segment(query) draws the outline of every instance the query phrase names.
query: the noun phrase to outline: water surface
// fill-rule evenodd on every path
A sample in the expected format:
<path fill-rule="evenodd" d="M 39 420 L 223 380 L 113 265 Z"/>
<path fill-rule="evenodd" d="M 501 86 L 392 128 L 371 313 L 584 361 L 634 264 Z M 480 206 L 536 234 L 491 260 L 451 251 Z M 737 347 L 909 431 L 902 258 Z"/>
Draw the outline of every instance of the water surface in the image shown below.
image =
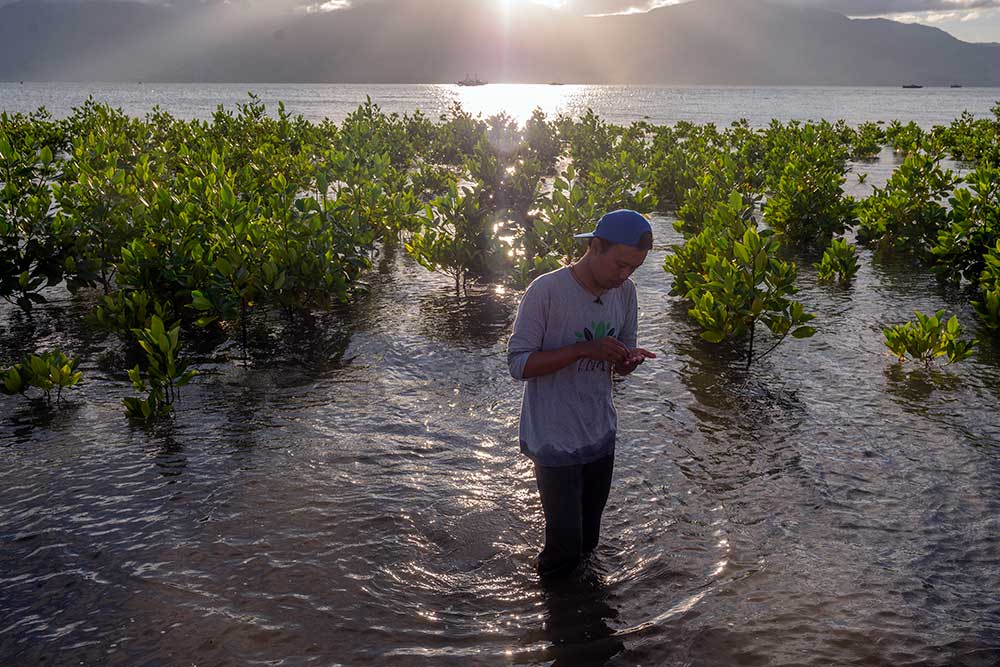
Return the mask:
<path fill-rule="evenodd" d="M 965 110 L 984 118 L 1000 98 L 1000 88 L 927 88 L 916 90 L 881 87 L 738 87 L 497 84 L 465 88 L 454 85 L 286 84 L 203 84 L 135 83 L 131 84 L 0 82 L 0 111 L 29 113 L 44 105 L 55 117 L 64 117 L 90 96 L 140 118 L 157 106 L 182 119 L 208 119 L 220 104 L 232 110 L 253 91 L 273 114 L 282 101 L 290 112 L 318 122 L 327 117 L 339 123 L 369 97 L 387 113 L 412 113 L 419 109 L 434 120 L 457 101 L 469 112 L 486 116 L 504 112 L 523 123 L 537 106 L 551 118 L 559 114 L 578 117 L 589 108 L 606 121 L 625 125 L 641 119 L 657 124 L 670 124 L 680 121 L 725 125 L 744 117 L 754 127 L 766 127 L 773 118 L 785 121 L 844 120 L 853 126 L 868 121 L 911 120 L 926 128 L 948 124 Z"/>
<path fill-rule="evenodd" d="M 660 266 L 667 244 L 679 241 L 666 216 L 653 220 L 658 245 L 635 277 L 640 292 L 640 343 L 661 355 L 615 387 L 621 426 L 614 485 L 605 516 L 603 541 L 585 577 L 554 588 L 541 588 L 532 569 L 544 527 L 531 467 L 516 445 L 520 387 L 506 372 L 504 348 L 519 294 L 489 286 L 464 297 L 405 257 L 385 257 L 371 277 L 369 293 L 336 313 L 269 323 L 247 368 L 234 360 L 235 350 L 208 339 L 193 341 L 191 353 L 203 374 L 186 390 L 174 420 L 149 428 L 128 425 L 119 400 L 132 392 L 123 372 L 131 363 L 117 342 L 94 335 L 79 322 L 94 297 L 53 292 L 53 302 L 29 319 L 0 305 L 0 348 L 5 362 L 25 351 L 58 345 L 82 357 L 85 382 L 58 411 L 18 398 L 0 397 L 0 659 L 4 665 L 737 665 L 994 665 L 1000 663 L 1000 438 L 998 353 L 960 293 L 946 290 L 918 266 L 877 261 L 863 250 L 860 275 L 850 288 L 818 285 L 807 258 L 800 258 L 800 298 L 818 317 L 815 338 L 784 343 L 748 375 L 735 355 L 700 341 Z M 882 344 L 881 327 L 946 307 L 986 341 L 972 360 L 928 374 L 893 362 Z M 895 164 L 889 153 L 866 184 L 883 182 Z"/>

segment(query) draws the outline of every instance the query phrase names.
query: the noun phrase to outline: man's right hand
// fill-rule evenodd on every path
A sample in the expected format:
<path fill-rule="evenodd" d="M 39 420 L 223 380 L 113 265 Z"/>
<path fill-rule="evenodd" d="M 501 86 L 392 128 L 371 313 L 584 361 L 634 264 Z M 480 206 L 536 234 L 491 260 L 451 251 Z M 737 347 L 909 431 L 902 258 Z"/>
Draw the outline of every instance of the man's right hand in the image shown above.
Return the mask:
<path fill-rule="evenodd" d="M 609 335 L 600 339 L 575 343 L 556 349 L 543 351 L 539 350 L 530 354 L 525 364 L 521 379 L 525 380 L 554 373 L 577 362 L 580 358 L 587 358 L 598 361 L 612 362 L 612 367 L 627 360 L 630 352 L 621 342 Z"/>
<path fill-rule="evenodd" d="M 608 361 L 616 364 L 623 362 L 628 358 L 630 351 L 625 345 L 615 338 L 611 336 L 606 336 L 599 339 L 578 344 L 582 346 L 581 353 L 581 357 L 592 359 L 598 361 Z"/>

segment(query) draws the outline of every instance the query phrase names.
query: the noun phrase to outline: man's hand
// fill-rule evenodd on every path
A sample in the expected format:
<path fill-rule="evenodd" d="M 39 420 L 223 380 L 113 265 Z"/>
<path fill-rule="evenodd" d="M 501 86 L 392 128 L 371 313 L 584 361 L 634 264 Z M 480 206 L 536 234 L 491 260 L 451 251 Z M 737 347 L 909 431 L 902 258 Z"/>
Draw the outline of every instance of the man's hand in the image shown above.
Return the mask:
<path fill-rule="evenodd" d="M 625 358 L 621 361 L 615 363 L 614 371 L 621 375 L 626 375 L 632 372 L 636 367 L 644 362 L 646 358 L 655 359 L 656 354 L 642 348 L 636 348 L 629 351 Z"/>
<path fill-rule="evenodd" d="M 599 339 L 590 341 L 583 343 L 579 343 L 582 347 L 581 354 L 582 357 L 598 361 L 607 361 L 617 365 L 624 362 L 628 357 L 630 352 L 628 348 L 618 340 L 611 336 L 605 336 Z"/>

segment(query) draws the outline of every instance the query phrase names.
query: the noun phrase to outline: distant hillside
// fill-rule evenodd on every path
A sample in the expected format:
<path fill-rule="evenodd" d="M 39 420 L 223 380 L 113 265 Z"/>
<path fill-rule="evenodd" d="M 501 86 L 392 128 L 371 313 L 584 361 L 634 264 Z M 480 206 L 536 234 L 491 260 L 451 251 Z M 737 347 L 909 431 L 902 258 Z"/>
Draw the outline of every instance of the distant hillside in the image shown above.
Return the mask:
<path fill-rule="evenodd" d="M 252 12 L 242 7 L 220 3 L 183 9 L 128 2 L 54 3 L 24 0 L 0 7 L 0 80 L 134 81 L 319 82 L 407 83 L 450 82 L 474 73 L 489 81 L 749 85 L 898 85 L 911 82 L 931 86 L 955 84 L 1000 86 L 1000 44 L 965 44 L 939 29 L 878 19 L 854 20 L 824 10 L 793 8 L 760 0 L 698 0 L 637 15 L 584 18 L 537 6 L 525 6 L 504 22 L 497 3 L 462 0 L 375 0 L 347 10 L 303 15 Z"/>

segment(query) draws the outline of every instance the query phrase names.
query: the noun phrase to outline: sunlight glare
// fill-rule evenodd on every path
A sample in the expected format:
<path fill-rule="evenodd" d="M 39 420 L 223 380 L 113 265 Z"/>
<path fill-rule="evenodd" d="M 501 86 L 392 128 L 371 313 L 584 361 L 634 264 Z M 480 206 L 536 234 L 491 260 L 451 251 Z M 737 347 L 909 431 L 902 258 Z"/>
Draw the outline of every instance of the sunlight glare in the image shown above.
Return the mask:
<path fill-rule="evenodd" d="M 575 85 L 518 84 L 491 84 L 474 87 L 460 87 L 450 84 L 442 84 L 438 88 L 444 106 L 453 101 L 459 102 L 464 110 L 474 116 L 481 115 L 484 119 L 490 116 L 505 112 L 521 126 L 530 118 L 534 109 L 539 107 L 551 121 L 560 113 L 569 109 L 574 99 L 584 92 L 585 86 Z"/>
<path fill-rule="evenodd" d="M 505 14 L 509 13 L 512 8 L 516 8 L 517 5 L 533 4 L 538 5 L 542 5 L 554 9 L 558 9 L 562 8 L 567 4 L 565 0 L 496 0 L 497 4 Z"/>

